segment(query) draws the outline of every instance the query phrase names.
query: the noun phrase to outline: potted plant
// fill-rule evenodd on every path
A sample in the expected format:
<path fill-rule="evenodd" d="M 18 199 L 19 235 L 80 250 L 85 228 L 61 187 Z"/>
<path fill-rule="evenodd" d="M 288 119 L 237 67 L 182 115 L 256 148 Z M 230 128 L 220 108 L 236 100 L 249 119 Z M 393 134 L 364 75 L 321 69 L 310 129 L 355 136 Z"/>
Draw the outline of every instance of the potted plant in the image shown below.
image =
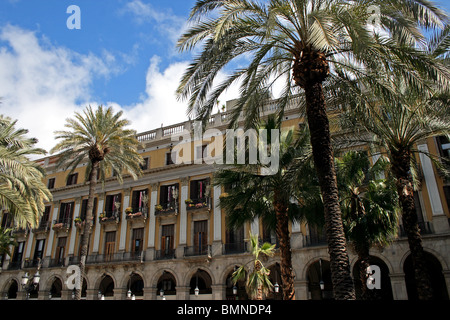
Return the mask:
<path fill-rule="evenodd" d="M 125 209 L 125 213 L 128 214 L 132 214 L 132 210 L 133 212 L 132 207 L 128 207 Z"/>
<path fill-rule="evenodd" d="M 188 206 L 190 204 L 194 202 L 193 201 L 192 199 L 186 199 L 185 202 Z"/>
<path fill-rule="evenodd" d="M 162 205 L 158 204 L 156 205 L 155 206 L 155 210 L 158 211 L 162 211 L 163 209 Z"/>

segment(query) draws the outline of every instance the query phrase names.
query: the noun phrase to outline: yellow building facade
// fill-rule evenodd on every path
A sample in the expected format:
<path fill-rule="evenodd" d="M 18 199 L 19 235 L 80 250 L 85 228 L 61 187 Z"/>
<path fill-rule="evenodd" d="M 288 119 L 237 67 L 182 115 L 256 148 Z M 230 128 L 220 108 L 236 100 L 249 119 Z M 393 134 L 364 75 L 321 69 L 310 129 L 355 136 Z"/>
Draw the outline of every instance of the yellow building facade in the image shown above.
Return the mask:
<path fill-rule="evenodd" d="M 257 233 L 261 239 L 276 244 L 276 235 L 265 228 L 262 221 L 255 220 L 234 231 L 227 228 L 226 215 L 220 207 L 220 196 L 224 191 L 221 187 L 213 185 L 213 175 L 218 165 L 205 163 L 204 155 L 215 156 L 219 147 L 212 147 L 212 141 L 221 142 L 218 137 L 225 134 L 229 112 L 213 114 L 206 128 L 209 135 L 202 136 L 203 140 L 190 141 L 186 139 L 194 129 L 194 121 L 189 121 L 140 133 L 136 136 L 141 143 L 139 152 L 145 160 L 142 177 L 137 180 L 125 176 L 123 184 L 119 184 L 114 176 L 107 178 L 104 185 L 97 186 L 94 208 L 94 223 L 90 236 L 85 278 L 82 285 L 83 299 L 93 300 L 100 299 L 246 299 L 245 288 L 241 282 L 234 293 L 230 277 L 236 266 L 246 263 L 251 259 L 246 242 L 249 232 Z M 73 291 L 67 283 L 69 266 L 79 263 L 79 246 L 87 202 L 88 186 L 84 180 L 85 165 L 81 165 L 71 177 L 56 167 L 56 155 L 38 160 L 46 171 L 47 184 L 53 195 L 53 201 L 47 204 L 39 226 L 32 230 L 16 230 L 18 244 L 12 251 L 12 256 L 2 256 L 0 279 L 0 299 L 71 299 Z M 428 262 L 433 274 L 433 285 L 439 297 L 448 299 L 450 287 L 450 233 L 449 220 L 450 182 L 446 182 L 426 156 L 420 156 L 421 186 L 416 198 L 419 221 Z M 296 299 L 327 299 L 332 297 L 332 291 L 326 242 L 321 233 L 305 224 L 292 223 L 290 227 Z M 372 263 L 381 267 L 381 295 L 383 299 L 413 299 L 415 295 L 407 240 L 400 225 L 398 238 L 388 247 L 371 249 Z M 417 146 L 419 150 L 449 156 L 450 144 L 441 137 L 427 139 Z M 298 128 L 303 121 L 298 115 L 293 103 L 284 114 L 283 128 Z M 280 259 L 278 253 L 267 261 L 273 283 L 281 283 L 279 263 Z M 40 279 L 39 286 L 22 286 L 22 277 L 26 274 L 31 278 L 39 268 Z M 176 164 L 176 157 L 187 156 L 190 151 L 192 162 Z M 4 228 L 10 224 L 8 213 L 4 211 L 0 219 Z M 353 274 L 358 257 L 349 250 Z M 264 109 L 263 117 L 274 112 L 274 105 L 268 104 Z M 272 292 L 268 299 L 282 299 L 281 293 Z M 228 101 L 227 110 L 233 108 L 233 101 Z M 318 284 L 321 280 L 326 284 L 322 290 Z M 180 146 L 184 147 L 182 153 L 176 151 Z M 377 154 L 371 157 L 376 162 Z"/>

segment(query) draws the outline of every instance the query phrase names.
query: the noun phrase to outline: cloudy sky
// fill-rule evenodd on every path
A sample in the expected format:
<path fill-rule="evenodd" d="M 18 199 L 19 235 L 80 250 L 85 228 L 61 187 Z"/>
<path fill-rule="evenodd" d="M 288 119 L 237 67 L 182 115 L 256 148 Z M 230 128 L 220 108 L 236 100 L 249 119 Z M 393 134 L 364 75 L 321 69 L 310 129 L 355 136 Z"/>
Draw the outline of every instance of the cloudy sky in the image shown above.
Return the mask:
<path fill-rule="evenodd" d="M 18 120 L 18 127 L 30 129 L 29 135 L 39 139 L 39 146 L 49 151 L 55 144 L 53 131 L 63 128 L 66 118 L 90 105 L 95 107 L 100 104 L 112 107 L 116 110 L 123 110 L 126 118 L 130 119 L 135 130 L 141 132 L 187 120 L 186 104 L 177 101 L 174 94 L 180 78 L 191 58 L 191 53 L 179 53 L 175 45 L 178 38 L 186 28 L 188 14 L 195 1 L 190 0 L 23 0 L 0 0 L 0 113 Z M 72 11 L 67 12 L 68 7 L 75 4 L 80 8 L 80 29 L 68 29 L 67 20 L 72 23 Z M 235 93 L 227 92 L 223 102 L 234 97 Z"/>
<path fill-rule="evenodd" d="M 135 130 L 141 132 L 187 120 L 185 103 L 178 102 L 174 95 L 179 80 L 191 58 L 191 53 L 179 53 L 175 46 L 177 39 L 186 28 L 187 16 L 196 0 L 0 0 L 0 113 L 18 120 L 18 127 L 30 129 L 30 136 L 40 139 L 38 146 L 50 151 L 55 144 L 53 131 L 63 129 L 66 118 L 90 105 L 94 107 L 100 104 L 124 111 L 125 117 L 131 120 Z M 68 29 L 67 24 L 73 13 L 66 10 L 73 4 L 80 8 L 80 29 Z M 221 103 L 236 97 L 237 89 L 225 93 Z"/>

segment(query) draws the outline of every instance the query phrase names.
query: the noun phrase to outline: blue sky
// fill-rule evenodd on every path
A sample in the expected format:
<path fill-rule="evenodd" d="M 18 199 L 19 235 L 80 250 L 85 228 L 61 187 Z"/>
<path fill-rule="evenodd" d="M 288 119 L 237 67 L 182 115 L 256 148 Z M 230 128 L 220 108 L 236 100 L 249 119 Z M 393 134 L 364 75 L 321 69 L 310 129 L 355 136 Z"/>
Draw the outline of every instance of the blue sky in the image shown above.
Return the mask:
<path fill-rule="evenodd" d="M 90 104 L 95 107 L 100 104 L 111 106 L 116 110 L 123 110 L 126 117 L 131 120 L 135 129 L 140 132 L 187 120 L 185 103 L 176 100 L 173 93 L 183 72 L 190 61 L 191 54 L 178 52 L 175 45 L 178 38 L 186 28 L 187 18 L 195 0 L 0 0 L 0 113 L 19 120 L 17 126 L 31 130 L 29 135 L 39 139 L 39 146 L 47 150 L 54 146 L 53 131 L 62 129 L 66 118 Z M 81 11 L 81 29 L 68 29 L 65 22 L 72 15 L 66 12 L 69 5 L 77 5 Z M 235 87 L 223 96 L 222 103 L 237 96 Z M 445 7 L 449 12 L 450 0 L 440 0 Z"/>

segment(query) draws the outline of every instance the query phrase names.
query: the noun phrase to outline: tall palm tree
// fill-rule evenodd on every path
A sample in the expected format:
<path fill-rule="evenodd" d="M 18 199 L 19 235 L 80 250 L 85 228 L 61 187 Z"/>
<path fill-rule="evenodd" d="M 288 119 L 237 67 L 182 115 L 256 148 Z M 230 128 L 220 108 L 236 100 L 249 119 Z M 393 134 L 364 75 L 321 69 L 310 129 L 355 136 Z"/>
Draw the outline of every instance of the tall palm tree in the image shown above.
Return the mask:
<path fill-rule="evenodd" d="M 220 204 L 227 214 L 229 227 L 240 227 L 246 222 L 261 217 L 265 223 L 275 231 L 279 242 L 281 265 L 281 273 L 283 296 L 285 300 L 295 299 L 294 280 L 291 253 L 289 225 L 290 221 L 302 221 L 313 215 L 316 211 L 311 210 L 312 204 L 310 200 L 305 201 L 306 195 L 311 196 L 311 187 L 301 191 L 302 198 L 300 201 L 298 192 L 299 180 L 303 179 L 304 185 L 310 184 L 313 179 L 306 171 L 311 161 L 311 153 L 308 134 L 302 134 L 296 139 L 293 129 L 281 133 L 279 152 L 280 156 L 278 172 L 271 175 L 265 175 L 249 165 L 234 166 L 230 169 L 222 169 L 215 173 L 214 180 L 216 185 L 228 186 L 234 185 L 228 194 L 220 199 Z M 269 131 L 277 126 L 272 116 L 261 127 Z"/>
<path fill-rule="evenodd" d="M 29 130 L 15 128 L 16 122 L 7 117 L 0 116 L 0 206 L 6 208 L 11 215 L 16 227 L 24 228 L 29 227 L 34 228 L 37 224 L 45 208 L 44 203 L 51 200 L 52 196 L 43 181 L 44 180 L 45 172 L 38 162 L 30 160 L 30 156 L 43 155 L 47 151 L 34 147 L 38 139 L 25 137 Z"/>
<path fill-rule="evenodd" d="M 258 235 L 254 235 L 250 234 L 251 253 L 254 257 L 254 259 L 236 269 L 232 275 L 232 280 L 235 285 L 238 281 L 246 279 L 246 290 L 249 297 L 254 300 L 263 300 L 265 295 L 269 294 L 273 287 L 269 277 L 271 271 L 263 265 L 261 257 L 270 257 L 274 255 L 274 251 L 275 245 L 265 242 L 260 246 L 259 244 Z M 251 271 L 246 270 L 246 264 L 252 264 Z"/>
<path fill-rule="evenodd" d="M 392 87 L 391 91 L 396 93 L 394 100 L 391 93 L 381 92 L 374 98 L 373 93 L 377 90 L 362 92 L 359 96 L 364 98 L 359 100 L 351 113 L 345 115 L 345 121 L 347 126 L 358 132 L 358 136 L 363 136 L 365 131 L 372 135 L 371 142 L 381 150 L 385 151 L 390 163 L 390 170 L 394 178 L 402 214 L 402 222 L 407 236 L 415 273 L 415 278 L 420 299 L 431 299 L 433 295 L 429 274 L 426 268 L 426 264 L 420 231 L 417 220 L 417 216 L 414 199 L 414 192 L 419 182 L 417 178 L 417 167 L 415 156 L 419 153 L 423 153 L 445 172 L 445 168 L 437 157 L 426 152 L 418 150 L 417 143 L 435 135 L 450 135 L 450 115 L 448 109 L 448 96 L 439 92 L 425 94 L 416 92 L 409 87 L 401 79 L 387 80 L 386 87 Z"/>
<path fill-rule="evenodd" d="M 66 119 L 66 131 L 55 131 L 56 139 L 62 139 L 51 151 L 52 153 L 61 151 L 58 155 L 58 166 L 66 170 L 70 168 L 69 175 L 82 163 L 87 162 L 85 177 L 85 181 L 89 183 L 89 192 L 86 215 L 86 221 L 83 234 L 81 235 L 80 258 L 81 280 L 85 275 L 85 263 L 88 252 L 88 244 L 90 232 L 92 227 L 94 199 L 98 173 L 103 183 L 107 173 L 114 173 L 118 180 L 122 183 L 124 174 L 128 174 L 135 179 L 141 174 L 140 164 L 144 161 L 137 151 L 139 143 L 136 138 L 136 131 L 126 128 L 131 122 L 122 118 L 122 111 L 114 113 L 111 107 L 107 108 L 100 106 L 94 111 L 89 105 L 82 113 L 76 112 L 75 117 Z M 81 299 L 81 290 L 76 289 L 76 300 Z"/>
<path fill-rule="evenodd" d="M 369 249 L 374 246 L 383 246 L 388 244 L 396 237 L 398 226 L 398 198 L 392 180 L 375 178 L 386 165 L 379 165 L 386 162 L 380 157 L 375 164 L 371 166 L 366 152 L 348 151 L 340 158 L 336 159 L 337 176 L 340 195 L 344 227 L 347 239 L 357 254 L 359 263 L 362 299 L 374 299 L 376 296 L 373 291 L 367 289 L 367 275 L 366 271 L 370 264 Z"/>
<path fill-rule="evenodd" d="M 258 117 L 275 84 L 282 83 L 281 97 L 277 101 L 278 113 L 281 118 L 287 105 L 298 93 L 303 94 L 304 100 L 298 98 L 299 106 L 306 108 L 306 117 L 311 133 L 311 141 L 313 156 L 325 208 L 326 231 L 330 256 L 332 278 L 336 299 L 354 299 L 354 292 L 341 217 L 326 101 L 346 85 L 332 89 L 338 83 L 356 79 L 368 82 L 376 81 L 379 69 L 402 72 L 412 84 L 420 88 L 424 87 L 423 75 L 437 77 L 449 72 L 444 67 L 412 46 L 424 40 L 419 27 L 424 26 L 430 29 L 442 26 L 445 14 L 429 2 L 410 0 L 367 1 L 363 0 L 350 1 L 330 0 L 319 1 L 309 0 L 272 0 L 263 2 L 248 0 L 198 0 L 192 9 L 190 17 L 191 27 L 179 40 L 178 46 L 182 51 L 201 46 L 201 50 L 184 74 L 177 92 L 180 99 L 189 98 L 188 112 L 207 122 L 220 95 L 233 84 L 240 82 L 240 96 L 232 115 L 231 126 L 237 122 L 242 112 L 247 124 Z M 215 87 L 213 82 L 227 71 L 231 73 Z M 379 21 L 379 29 L 368 26 L 371 20 Z M 373 18 L 373 7 L 379 9 L 380 15 Z M 424 72 L 420 75 L 412 71 L 419 67 Z M 384 35 L 376 30 L 382 30 L 389 35 Z"/>

